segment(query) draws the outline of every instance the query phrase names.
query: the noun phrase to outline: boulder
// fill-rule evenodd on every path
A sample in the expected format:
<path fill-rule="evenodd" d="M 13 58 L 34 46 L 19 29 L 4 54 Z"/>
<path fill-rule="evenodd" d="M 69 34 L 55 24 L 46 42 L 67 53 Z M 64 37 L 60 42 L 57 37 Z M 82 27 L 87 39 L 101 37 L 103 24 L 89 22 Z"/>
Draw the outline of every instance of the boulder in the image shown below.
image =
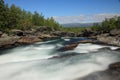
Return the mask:
<path fill-rule="evenodd" d="M 55 31 L 51 33 L 52 35 L 62 37 L 66 36 L 67 32 L 59 31 Z"/>
<path fill-rule="evenodd" d="M 0 48 L 5 48 L 12 47 L 12 46 L 17 44 L 14 43 L 16 43 L 19 38 L 20 37 L 15 36 L 9 37 L 11 36 L 8 36 L 0 38 Z"/>
<path fill-rule="evenodd" d="M 115 62 L 117 63 L 113 63 L 109 65 L 109 69 L 112 70 L 120 70 L 120 62 Z"/>
<path fill-rule="evenodd" d="M 80 43 L 97 43 L 97 40 L 87 39 L 89 40 L 82 40 L 78 42 Z"/>
<path fill-rule="evenodd" d="M 24 30 L 25 35 L 32 35 L 36 32 L 30 30 L 26 30 L 25 32 Z"/>
<path fill-rule="evenodd" d="M 115 62 L 117 63 L 113 63 L 109 65 L 109 69 L 103 70 L 105 71 L 100 71 L 94 72 L 90 74 L 88 74 L 88 75 L 81 78 L 82 77 L 74 79 L 77 80 L 120 80 L 120 62 Z"/>
<path fill-rule="evenodd" d="M 1 37 L 3 33 L 2 32 L 1 30 L 0 32 L 0 37 Z"/>
<path fill-rule="evenodd" d="M 111 30 L 110 33 L 111 36 L 115 36 L 120 35 L 120 29 L 113 29 L 115 30 Z"/>
<path fill-rule="evenodd" d="M 44 26 L 42 26 L 38 28 L 37 27 L 36 32 L 40 32 L 43 33 L 47 31 L 48 32 L 52 31 L 54 30 L 50 27 Z"/>
<path fill-rule="evenodd" d="M 80 31 L 77 35 L 77 37 L 83 37 L 83 33 L 81 32 Z"/>
<path fill-rule="evenodd" d="M 9 37 L 8 34 L 4 33 L 3 33 L 1 37 L 1 38 L 5 38 Z"/>
<path fill-rule="evenodd" d="M 113 51 L 120 51 L 120 48 L 118 48 Z"/>
<path fill-rule="evenodd" d="M 42 40 L 35 36 L 27 36 L 29 37 L 26 36 L 24 37 L 23 37 L 17 41 L 17 43 L 24 44 L 29 44 L 37 42 L 42 41 Z"/>
<path fill-rule="evenodd" d="M 69 32 L 59 31 L 55 31 L 51 33 L 52 35 L 60 37 L 75 37 L 75 33 L 73 32 Z"/>
<path fill-rule="evenodd" d="M 20 36 L 24 36 L 24 31 L 16 29 L 11 30 L 12 34 L 15 35 Z"/>
<path fill-rule="evenodd" d="M 73 32 L 68 32 L 66 36 L 71 37 L 75 37 L 77 35 Z"/>
<path fill-rule="evenodd" d="M 59 51 L 63 51 L 72 50 L 78 46 L 78 43 L 72 43 L 74 44 L 67 45 L 57 50 Z"/>
<path fill-rule="evenodd" d="M 48 59 L 56 59 L 67 58 L 78 55 L 79 55 L 81 54 L 73 53 L 68 53 L 70 54 L 66 54 L 55 56 L 54 56 Z"/>
<path fill-rule="evenodd" d="M 78 46 L 78 43 L 73 43 L 75 44 L 68 45 L 63 48 L 66 50 L 72 50 Z"/>
<path fill-rule="evenodd" d="M 99 35 L 98 34 L 97 39 L 98 41 L 108 44 L 113 45 L 120 46 L 120 37 L 112 36 Z"/>
<path fill-rule="evenodd" d="M 90 37 L 93 33 L 91 30 L 87 29 L 84 30 L 77 35 L 77 37 Z"/>

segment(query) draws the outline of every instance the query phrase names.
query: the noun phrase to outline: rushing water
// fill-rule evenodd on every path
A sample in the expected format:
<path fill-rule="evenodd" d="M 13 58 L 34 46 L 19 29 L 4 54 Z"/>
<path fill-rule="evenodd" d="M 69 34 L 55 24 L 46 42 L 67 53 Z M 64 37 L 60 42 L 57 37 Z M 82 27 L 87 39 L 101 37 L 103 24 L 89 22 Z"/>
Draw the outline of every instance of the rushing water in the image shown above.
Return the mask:
<path fill-rule="evenodd" d="M 103 71 L 107 69 L 109 64 L 113 63 L 114 62 L 120 61 L 120 54 L 118 51 L 114 51 L 114 49 L 117 49 L 117 47 L 107 46 L 98 45 L 89 43 L 83 44 L 79 44 L 74 50 L 64 51 L 57 50 L 64 46 L 78 41 L 84 39 L 82 38 L 68 38 L 70 39 L 60 38 L 62 39 L 58 39 L 44 42 L 40 42 L 30 45 L 26 46 L 22 46 L 11 49 L 5 50 L 7 51 L 1 51 L 0 53 L 3 55 L 0 55 L 0 80 L 75 80 L 79 78 L 79 80 L 84 77 L 95 72 L 99 71 Z M 66 55 L 74 54 L 78 54 L 69 57 L 53 58 L 51 57 Z"/>

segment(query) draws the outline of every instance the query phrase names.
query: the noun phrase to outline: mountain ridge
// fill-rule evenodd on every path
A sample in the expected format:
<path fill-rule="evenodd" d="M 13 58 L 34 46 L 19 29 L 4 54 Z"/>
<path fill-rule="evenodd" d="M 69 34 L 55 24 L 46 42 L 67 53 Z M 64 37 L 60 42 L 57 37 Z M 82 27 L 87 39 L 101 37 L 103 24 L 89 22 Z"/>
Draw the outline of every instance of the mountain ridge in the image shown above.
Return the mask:
<path fill-rule="evenodd" d="M 95 22 L 91 23 L 70 23 L 60 24 L 64 27 L 86 27 L 93 26 L 93 25 Z M 101 22 L 96 22 L 99 24 L 101 24 Z"/>

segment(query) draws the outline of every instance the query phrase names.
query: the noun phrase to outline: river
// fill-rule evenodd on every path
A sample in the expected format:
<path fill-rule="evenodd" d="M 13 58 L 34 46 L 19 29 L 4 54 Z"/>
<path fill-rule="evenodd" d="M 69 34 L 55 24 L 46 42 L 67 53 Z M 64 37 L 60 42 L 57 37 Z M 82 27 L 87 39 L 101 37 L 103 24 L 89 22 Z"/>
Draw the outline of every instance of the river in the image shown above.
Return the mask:
<path fill-rule="evenodd" d="M 33 44 L 24 46 L 20 46 L 10 49 L 2 51 L 0 51 L 0 60 L 0 80 L 77 80 L 79 77 L 79 80 L 81 80 L 81 78 L 85 77 L 95 72 L 107 70 L 109 64 L 119 61 L 120 61 L 120 52 L 116 51 L 113 50 L 119 48 L 117 47 L 100 45 L 89 43 L 83 43 L 85 44 L 80 43 L 74 50 L 62 51 L 58 50 L 62 47 L 69 44 L 85 39 L 83 38 L 61 38 L 59 39 L 51 40 L 44 42 L 40 42 Z M 72 54 L 78 54 L 68 57 L 64 57 L 65 54 L 69 55 Z M 63 56 L 63 57 L 59 58 L 51 58 L 55 56 Z M 89 79 L 92 80 L 94 79 Z"/>

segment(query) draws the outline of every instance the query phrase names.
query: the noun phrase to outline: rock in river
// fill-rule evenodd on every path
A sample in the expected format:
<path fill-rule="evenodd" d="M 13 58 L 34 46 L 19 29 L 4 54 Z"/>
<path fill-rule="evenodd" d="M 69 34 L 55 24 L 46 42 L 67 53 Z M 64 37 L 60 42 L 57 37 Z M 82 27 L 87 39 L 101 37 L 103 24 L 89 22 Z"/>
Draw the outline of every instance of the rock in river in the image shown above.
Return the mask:
<path fill-rule="evenodd" d="M 23 37 L 17 41 L 18 43 L 25 44 L 29 44 L 41 41 L 42 40 L 35 36 L 30 36 L 28 37 Z"/>

